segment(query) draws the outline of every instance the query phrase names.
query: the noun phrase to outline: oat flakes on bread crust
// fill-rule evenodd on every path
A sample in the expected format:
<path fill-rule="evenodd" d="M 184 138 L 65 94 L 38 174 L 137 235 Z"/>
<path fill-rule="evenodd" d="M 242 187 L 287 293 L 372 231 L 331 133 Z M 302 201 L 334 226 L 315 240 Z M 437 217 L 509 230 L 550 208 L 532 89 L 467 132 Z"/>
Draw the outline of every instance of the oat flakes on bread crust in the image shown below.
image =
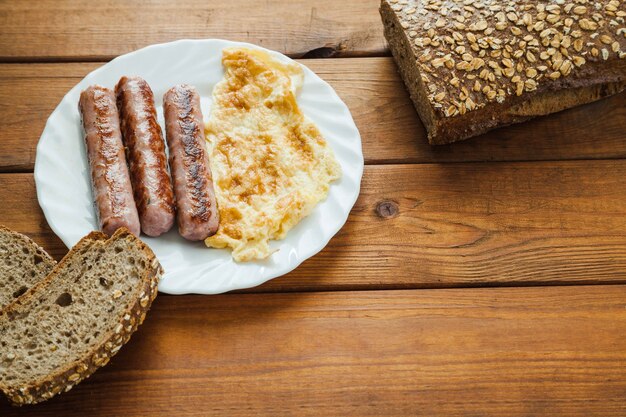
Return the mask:
<path fill-rule="evenodd" d="M 56 263 L 48 253 L 28 237 L 0 225 L 0 311 L 5 308 L 18 297 L 46 276 L 53 268 Z"/>
<path fill-rule="evenodd" d="M 120 229 L 110 238 L 99 232 L 93 232 L 81 239 L 47 277 L 28 291 L 0 314 L 0 389 L 14 405 L 33 404 L 46 400 L 61 392 L 69 390 L 109 361 L 129 339 L 132 334 L 143 321 L 146 313 L 157 293 L 157 285 L 162 272 L 161 266 L 149 247 L 125 229 Z M 49 325 L 59 326 L 57 333 L 46 333 Z"/>
<path fill-rule="evenodd" d="M 380 10 L 388 43 L 417 110 L 426 127 L 430 144 L 442 144 L 464 139 L 496 128 L 599 99 L 624 90 L 626 86 L 626 2 L 622 0 L 403 0 L 382 0 Z"/>

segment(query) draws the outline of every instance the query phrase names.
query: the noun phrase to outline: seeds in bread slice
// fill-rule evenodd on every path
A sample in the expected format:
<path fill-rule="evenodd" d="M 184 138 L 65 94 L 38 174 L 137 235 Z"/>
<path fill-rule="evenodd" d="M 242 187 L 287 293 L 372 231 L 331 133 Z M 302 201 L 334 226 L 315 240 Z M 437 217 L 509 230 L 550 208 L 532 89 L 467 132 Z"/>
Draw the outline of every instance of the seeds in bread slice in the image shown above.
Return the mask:
<path fill-rule="evenodd" d="M 110 238 L 99 232 L 93 232 L 82 239 L 46 277 L 0 313 L 0 389 L 14 405 L 31 404 L 46 400 L 63 391 L 67 391 L 109 361 L 129 339 L 131 335 L 143 321 L 152 301 L 157 293 L 157 284 L 163 270 L 150 248 L 125 229 L 120 229 Z"/>
<path fill-rule="evenodd" d="M 56 263 L 43 249 L 28 237 L 0 225 L 0 312 L 17 298 L 42 279 L 51 271 Z"/>

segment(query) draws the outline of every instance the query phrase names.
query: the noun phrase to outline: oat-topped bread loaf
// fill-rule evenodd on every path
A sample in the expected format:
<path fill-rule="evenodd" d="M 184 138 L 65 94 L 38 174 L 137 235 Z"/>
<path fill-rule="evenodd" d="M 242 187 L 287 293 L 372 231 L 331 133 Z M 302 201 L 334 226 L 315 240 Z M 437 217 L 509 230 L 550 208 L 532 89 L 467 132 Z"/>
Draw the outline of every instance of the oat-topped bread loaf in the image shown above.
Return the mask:
<path fill-rule="evenodd" d="M 495 128 L 596 100 L 626 89 L 626 2 L 622 0 L 453 0 L 382 0 L 380 11 L 383 19 L 386 37 L 417 110 L 427 130 L 430 144 L 441 144 L 461 140 Z"/>
<path fill-rule="evenodd" d="M 43 249 L 29 238 L 0 225 L 0 311 L 16 298 L 24 293 L 35 284 L 44 278 L 52 269 L 56 263 Z"/>
<path fill-rule="evenodd" d="M 45 278 L 0 312 L 0 389 L 14 405 L 37 403 L 69 389 L 107 363 L 129 339 L 131 335 L 143 321 L 146 313 L 157 293 L 157 285 L 162 269 L 152 251 L 141 241 L 125 229 L 118 229 L 111 238 L 100 232 L 95 232 L 82 239 Z"/>

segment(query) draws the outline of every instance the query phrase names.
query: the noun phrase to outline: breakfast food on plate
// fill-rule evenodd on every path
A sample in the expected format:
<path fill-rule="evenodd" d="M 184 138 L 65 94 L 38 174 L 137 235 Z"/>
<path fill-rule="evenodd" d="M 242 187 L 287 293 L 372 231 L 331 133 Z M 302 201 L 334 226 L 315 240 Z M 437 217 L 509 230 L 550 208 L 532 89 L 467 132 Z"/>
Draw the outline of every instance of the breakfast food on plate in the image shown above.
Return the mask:
<path fill-rule="evenodd" d="M 96 210 L 101 230 L 110 236 L 120 227 L 125 227 L 137 235 L 141 232 L 138 214 L 133 195 L 119 124 L 119 117 L 114 93 L 109 89 L 96 85 L 88 88 L 81 93 L 79 104 L 79 110 L 81 114 L 85 137 L 85 141 L 90 167 L 92 187 Z"/>
<path fill-rule="evenodd" d="M 176 201 L 179 232 L 184 238 L 191 240 L 203 240 L 217 231 L 219 219 L 216 204 L 211 172 L 207 156 L 204 131 L 204 125 L 200 105 L 200 97 L 194 87 L 182 84 L 173 87 L 164 95 L 163 102 L 167 141 L 169 150 L 169 160 Z"/>
<path fill-rule="evenodd" d="M 430 144 L 441 144 L 461 140 L 497 127 L 558 111 L 620 92 L 626 88 L 626 2 L 618 0 L 581 0 L 553 1 L 535 0 L 513 1 L 486 0 L 452 1 L 430 0 L 382 0 L 380 9 L 388 42 L 416 108 L 427 130 Z"/>
<path fill-rule="evenodd" d="M 70 389 L 109 361 L 129 339 L 132 334 L 142 322 L 157 292 L 157 284 L 162 272 L 160 264 L 150 249 L 126 229 L 121 228 L 110 238 L 99 232 L 94 232 L 83 238 L 56 266 L 50 274 L 0 313 L 0 389 L 14 405 L 20 405 L 41 402 Z"/>
<path fill-rule="evenodd" d="M 175 216 L 174 196 L 171 181 L 168 174 L 164 140 L 157 118 L 154 102 L 153 92 L 145 80 L 138 77 L 122 77 L 115 88 L 121 128 L 124 143 L 127 148 L 127 154 L 133 191 L 141 225 L 141 229 L 147 236 L 158 236 L 170 230 L 174 222 Z"/>
<path fill-rule="evenodd" d="M 29 238 L 0 225 L 0 311 L 47 275 L 52 269 L 56 263 L 43 249 Z"/>
<path fill-rule="evenodd" d="M 223 50 L 224 79 L 214 88 L 211 118 L 205 133 L 199 95 L 194 87 L 184 84 L 173 86 L 162 98 L 171 177 L 167 168 L 165 142 L 157 118 L 153 93 L 146 81 L 138 77 L 121 77 L 113 93 L 104 87 L 92 86 L 82 92 L 79 105 L 82 116 L 96 202 L 102 230 L 110 235 L 119 227 L 124 226 L 137 236 L 141 232 L 154 237 L 169 231 L 176 217 L 181 236 L 192 241 L 204 240 L 208 247 L 231 248 L 233 259 L 240 261 L 265 259 L 271 255 L 269 240 L 280 239 L 327 196 L 331 183 L 341 176 L 341 168 L 319 130 L 299 109 L 295 98 L 304 81 L 304 70 L 297 63 L 284 63 L 265 52 L 246 48 L 228 48 Z"/>
<path fill-rule="evenodd" d="M 223 50 L 222 62 L 225 69 L 225 77 L 214 89 L 211 116 L 207 128 L 210 164 L 215 180 L 215 188 L 220 218 L 218 232 L 204 241 L 209 246 L 219 248 L 233 248 L 232 256 L 237 262 L 268 258 L 272 252 L 268 244 L 270 239 L 282 239 L 293 226 L 310 213 L 316 204 L 326 198 L 331 182 L 341 177 L 341 169 L 332 151 L 315 125 L 302 114 L 296 101 L 296 95 L 304 80 L 304 72 L 298 64 L 281 62 L 264 52 L 243 48 L 228 48 Z"/>

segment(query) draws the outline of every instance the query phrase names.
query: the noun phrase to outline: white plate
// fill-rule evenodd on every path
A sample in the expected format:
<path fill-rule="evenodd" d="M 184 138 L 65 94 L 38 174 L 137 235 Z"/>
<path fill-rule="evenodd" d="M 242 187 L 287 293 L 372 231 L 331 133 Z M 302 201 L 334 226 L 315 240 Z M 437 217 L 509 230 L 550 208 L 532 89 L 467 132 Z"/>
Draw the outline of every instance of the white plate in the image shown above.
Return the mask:
<path fill-rule="evenodd" d="M 81 91 L 92 84 L 100 84 L 112 89 L 122 75 L 137 75 L 143 77 L 153 89 L 160 122 L 163 128 L 162 109 L 162 95 L 173 85 L 184 82 L 196 86 L 202 98 L 202 110 L 206 122 L 210 112 L 212 89 L 222 78 L 221 52 L 224 47 L 241 46 L 265 50 L 255 45 L 212 39 L 208 40 L 184 40 L 150 46 L 117 58 L 90 73 L 67 93 L 49 118 L 38 144 L 34 173 L 39 203 L 51 228 L 67 246 L 71 247 L 82 237 L 98 227 L 92 201 L 88 166 L 77 105 Z M 158 257 L 165 270 L 165 274 L 159 286 L 160 291 L 172 294 L 194 293 L 213 294 L 255 286 L 291 271 L 308 258 L 319 252 L 342 227 L 358 196 L 363 168 L 363 160 L 360 136 L 348 109 L 332 88 L 304 65 L 305 81 L 297 102 L 303 111 L 318 127 L 334 151 L 343 171 L 342 178 L 331 185 L 328 198 L 317 206 L 312 214 L 291 230 L 283 241 L 272 241 L 272 248 L 280 249 L 264 262 L 237 263 L 232 260 L 229 250 L 208 248 L 202 243 L 192 243 L 181 238 L 175 227 L 167 234 L 157 238 L 142 237 Z M 287 56 L 268 50 L 277 59 L 291 61 Z"/>

